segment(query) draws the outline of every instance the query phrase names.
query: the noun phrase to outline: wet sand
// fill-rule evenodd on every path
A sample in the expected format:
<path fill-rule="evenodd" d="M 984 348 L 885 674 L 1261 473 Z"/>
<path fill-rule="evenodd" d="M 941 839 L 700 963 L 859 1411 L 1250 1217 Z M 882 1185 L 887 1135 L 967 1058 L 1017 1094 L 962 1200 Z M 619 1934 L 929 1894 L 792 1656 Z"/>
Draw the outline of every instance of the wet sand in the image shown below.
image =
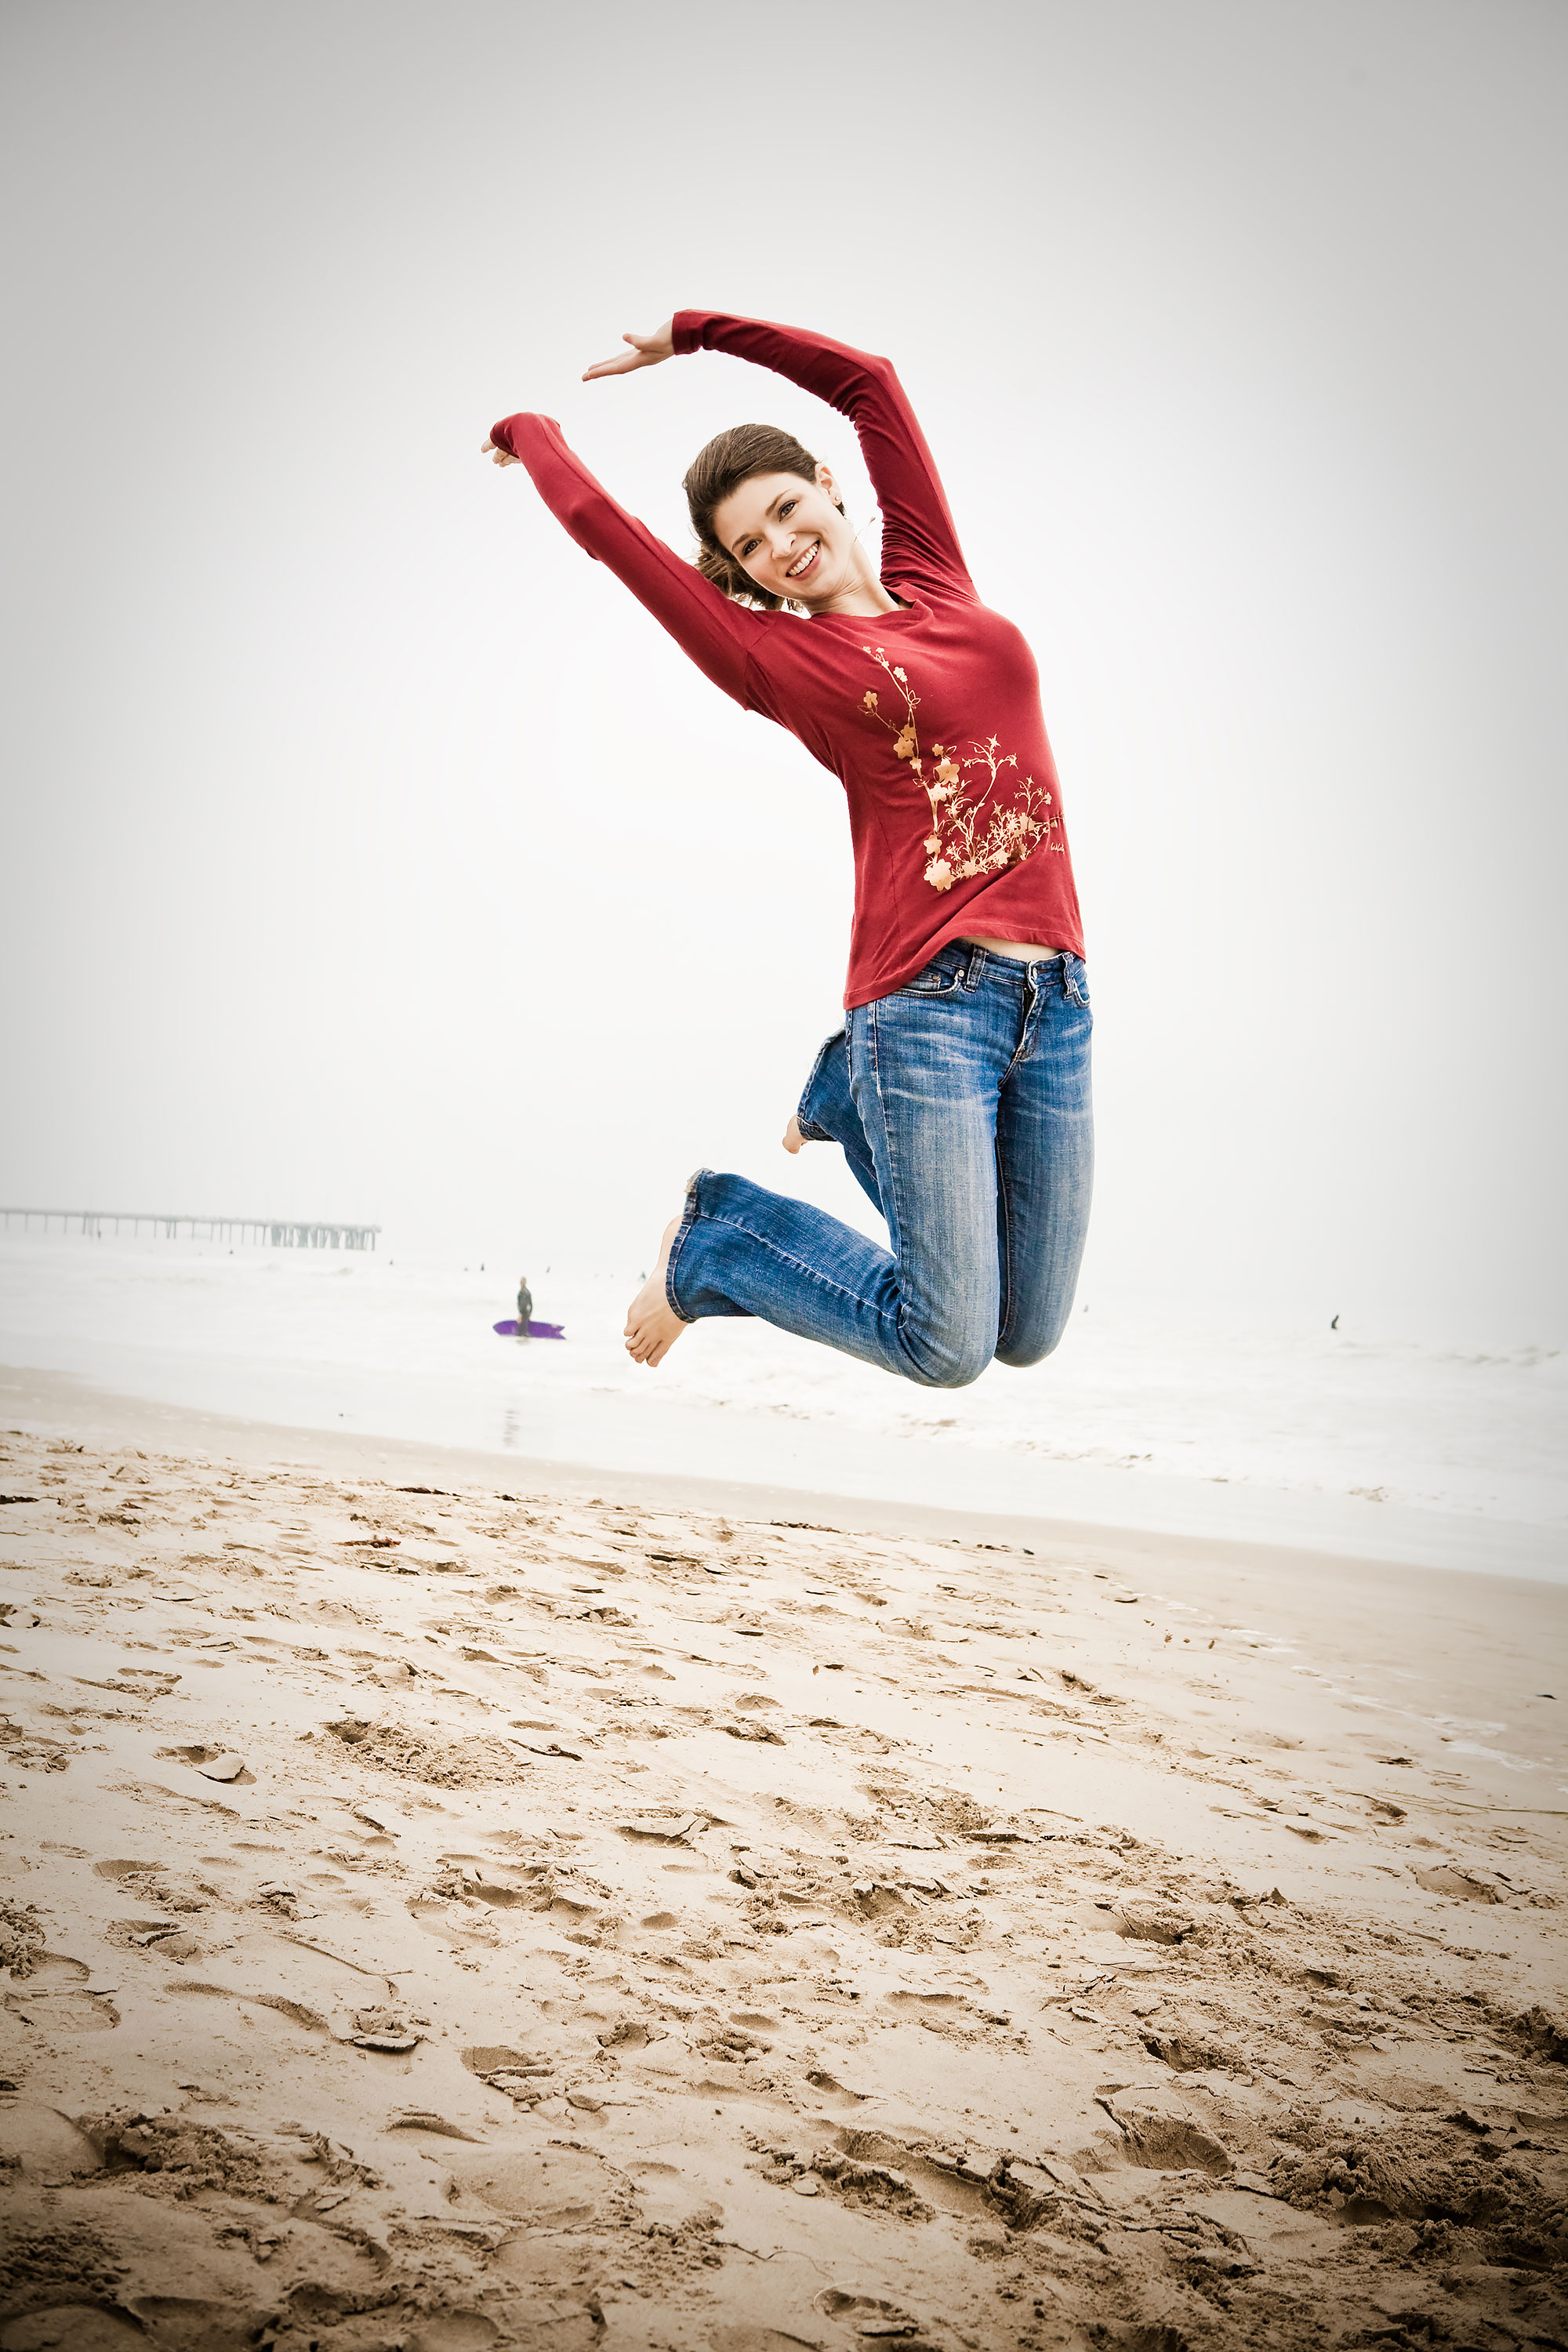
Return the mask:
<path fill-rule="evenodd" d="M 1563 2340 L 1568 2037 L 1561 2004 L 1563 1587 L 656 1479 L 623 1479 L 230 1424 L 6 1375 L 0 1507 L 5 1840 L 0 2352 L 118 2347 L 1081 2347 L 1543 2344 Z"/>

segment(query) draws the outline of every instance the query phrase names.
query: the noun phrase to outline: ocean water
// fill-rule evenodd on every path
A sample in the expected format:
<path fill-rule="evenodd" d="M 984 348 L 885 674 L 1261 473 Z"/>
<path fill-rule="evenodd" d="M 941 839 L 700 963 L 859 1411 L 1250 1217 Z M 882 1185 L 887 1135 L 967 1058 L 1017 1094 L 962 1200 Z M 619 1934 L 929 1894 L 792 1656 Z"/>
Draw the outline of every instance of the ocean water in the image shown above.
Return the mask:
<path fill-rule="evenodd" d="M 249 1420 L 390 1436 L 618 1470 L 668 1472 L 1195 1534 L 1226 1535 L 1539 1575 L 1568 1574 L 1568 1357 L 1553 1348 L 1447 1348 L 1386 1335 L 1195 1323 L 1100 1311 L 1079 1315 L 1057 1356 L 1025 1374 L 994 1367 L 967 1391 L 922 1391 L 745 1319 L 696 1326 L 652 1374 L 628 1361 L 619 1332 L 636 1274 L 581 1270 L 534 1276 L 535 1314 L 565 1324 L 566 1339 L 518 1345 L 490 1328 L 512 1309 L 512 1276 L 402 1257 L 14 1232 L 0 1241 L 0 1361 L 76 1374 L 101 1388 Z"/>

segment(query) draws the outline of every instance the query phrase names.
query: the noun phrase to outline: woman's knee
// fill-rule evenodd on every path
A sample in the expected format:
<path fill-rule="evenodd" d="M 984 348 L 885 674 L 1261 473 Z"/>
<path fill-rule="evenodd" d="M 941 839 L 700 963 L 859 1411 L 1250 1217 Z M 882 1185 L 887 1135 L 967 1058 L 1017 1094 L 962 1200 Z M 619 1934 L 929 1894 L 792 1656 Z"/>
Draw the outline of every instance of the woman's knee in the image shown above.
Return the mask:
<path fill-rule="evenodd" d="M 909 1376 L 916 1384 L 930 1388 L 954 1389 L 973 1384 L 989 1365 L 995 1352 L 994 1337 L 972 1330 L 905 1335 Z"/>
<path fill-rule="evenodd" d="M 996 1348 L 994 1360 L 1011 1369 L 1029 1369 L 1040 1363 L 1056 1351 L 1064 1335 L 1066 1327 L 1064 1322 L 1040 1332 L 1005 1336 Z"/>

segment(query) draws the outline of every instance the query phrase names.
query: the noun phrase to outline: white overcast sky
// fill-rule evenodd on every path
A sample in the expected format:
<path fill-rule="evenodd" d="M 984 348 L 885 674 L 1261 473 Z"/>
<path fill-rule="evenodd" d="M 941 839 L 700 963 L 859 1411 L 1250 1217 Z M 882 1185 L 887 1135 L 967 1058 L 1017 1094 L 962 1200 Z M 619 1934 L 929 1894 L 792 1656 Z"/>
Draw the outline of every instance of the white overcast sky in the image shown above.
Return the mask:
<path fill-rule="evenodd" d="M 395 1247 L 637 1267 L 700 1161 L 857 1200 L 825 1153 L 790 1169 L 775 1140 L 842 992 L 850 875 L 840 789 L 789 738 L 728 705 L 543 510 L 521 470 L 498 476 L 476 454 L 493 417 L 542 407 L 620 497 L 684 546 L 679 475 L 712 430 L 751 415 L 793 425 L 869 505 L 847 426 L 785 384 L 714 356 L 584 388 L 582 366 L 688 302 L 788 319 L 893 355 L 937 451 L 981 593 L 1024 625 L 1038 654 L 1084 905 L 1096 1011 L 1101 1172 L 1087 1294 L 1551 1340 L 1568 1324 L 1563 1226 L 1565 219 L 1568 13 L 1549 0 L 1092 0 L 766 7 L 10 0 L 0 19 L 0 151 L 10 353 L 3 382 L 6 561 L 0 1196 L 56 1205 L 379 1218 Z"/>

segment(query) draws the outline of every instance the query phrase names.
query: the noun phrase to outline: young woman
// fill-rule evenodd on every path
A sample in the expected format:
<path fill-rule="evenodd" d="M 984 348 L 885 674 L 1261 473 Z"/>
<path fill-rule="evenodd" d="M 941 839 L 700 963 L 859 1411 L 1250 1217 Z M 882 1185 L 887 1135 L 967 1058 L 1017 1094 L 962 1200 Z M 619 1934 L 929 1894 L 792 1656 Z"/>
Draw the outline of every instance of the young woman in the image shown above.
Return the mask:
<path fill-rule="evenodd" d="M 820 336 L 729 314 L 689 310 L 585 373 L 593 381 L 706 348 L 764 365 L 824 399 L 853 422 L 884 519 L 879 577 L 847 517 L 832 474 L 787 433 L 742 425 L 710 442 L 684 478 L 699 561 L 684 562 L 605 494 L 546 416 L 520 413 L 495 425 L 486 449 L 500 466 L 521 461 L 559 520 L 584 550 L 611 567 L 718 688 L 790 730 L 841 780 L 847 796 L 857 877 L 843 1030 L 823 1045 L 783 1142 L 836 1140 L 888 1226 L 886 1249 L 816 1208 L 731 1174 L 698 1171 L 625 1328 L 633 1359 L 655 1367 L 688 1324 L 708 1316 L 755 1315 L 927 1386 L 962 1386 L 992 1360 L 1031 1366 L 1058 1345 L 1070 1310 L 1085 1238 L 1091 1185 L 1090 1028 L 1079 916 L 1034 660 L 1020 632 L 978 599 L 929 449 L 890 364 Z"/>

